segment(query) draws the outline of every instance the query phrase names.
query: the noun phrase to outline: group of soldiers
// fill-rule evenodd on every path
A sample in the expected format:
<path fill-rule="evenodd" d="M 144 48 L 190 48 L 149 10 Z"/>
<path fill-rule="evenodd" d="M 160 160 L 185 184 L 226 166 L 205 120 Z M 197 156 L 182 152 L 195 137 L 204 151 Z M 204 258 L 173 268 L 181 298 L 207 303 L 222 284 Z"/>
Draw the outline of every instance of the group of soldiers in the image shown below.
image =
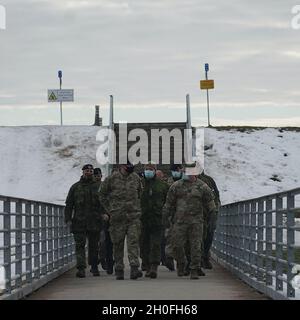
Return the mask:
<path fill-rule="evenodd" d="M 152 163 L 146 164 L 141 172 L 135 172 L 134 166 L 129 162 L 121 165 L 101 183 L 101 170 L 89 164 L 83 166 L 81 179 L 71 187 L 66 200 L 65 215 L 65 221 L 70 227 L 75 239 L 77 266 L 77 277 L 85 277 L 86 261 L 85 246 L 88 239 L 88 263 L 91 267 L 90 271 L 95 277 L 100 275 L 98 267 L 99 262 L 108 274 L 112 274 L 114 269 L 117 280 L 124 280 L 124 246 L 126 238 L 128 258 L 130 267 L 130 279 L 136 279 L 143 276 L 143 270 L 146 277 L 157 278 L 158 266 L 162 263 L 170 270 L 174 270 L 174 258 L 176 262 L 177 276 L 190 275 L 190 279 L 197 279 L 205 274 L 201 268 L 211 269 L 210 250 L 216 225 L 218 209 L 220 205 L 219 194 L 216 184 L 212 178 L 198 171 L 196 164 L 190 165 L 173 164 L 170 168 L 171 176 L 167 177 Z M 140 270 L 140 257 L 142 262 Z"/>

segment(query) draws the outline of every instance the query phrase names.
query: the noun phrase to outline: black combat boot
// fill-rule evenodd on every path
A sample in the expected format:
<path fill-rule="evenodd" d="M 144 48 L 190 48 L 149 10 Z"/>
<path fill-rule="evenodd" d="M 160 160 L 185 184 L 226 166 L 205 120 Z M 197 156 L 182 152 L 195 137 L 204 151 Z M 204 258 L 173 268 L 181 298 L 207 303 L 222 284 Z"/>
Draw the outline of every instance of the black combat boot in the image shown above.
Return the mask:
<path fill-rule="evenodd" d="M 143 261 L 141 267 L 142 271 L 147 271 L 147 267 L 145 263 Z"/>
<path fill-rule="evenodd" d="M 115 270 L 116 280 L 124 280 L 124 270 Z"/>
<path fill-rule="evenodd" d="M 211 261 L 210 263 L 210 258 L 208 257 L 206 257 L 202 259 L 202 261 L 201 266 L 206 269 L 212 269 L 213 267 Z"/>
<path fill-rule="evenodd" d="M 169 270 L 170 271 L 174 271 L 175 269 L 174 262 L 173 258 L 167 257 L 165 261 L 165 265 Z"/>
<path fill-rule="evenodd" d="M 85 276 L 85 269 L 78 269 L 77 274 L 76 272 L 76 277 L 81 278 L 85 278 L 86 274 Z"/>
<path fill-rule="evenodd" d="M 145 271 L 146 271 L 145 276 L 146 277 L 150 277 L 150 266 L 144 265 Z"/>
<path fill-rule="evenodd" d="M 180 277 L 184 276 L 184 264 L 178 264 L 177 262 L 177 275 Z"/>
<path fill-rule="evenodd" d="M 106 273 L 110 275 L 113 274 L 113 265 L 108 265 L 107 268 L 106 272 L 108 272 Z"/>
<path fill-rule="evenodd" d="M 101 266 L 103 270 L 107 270 L 108 266 L 107 267 L 107 263 L 105 259 L 100 259 Z"/>
<path fill-rule="evenodd" d="M 184 276 L 186 276 L 190 275 L 191 270 L 190 269 L 190 264 L 188 261 L 185 265 L 184 272 Z"/>
<path fill-rule="evenodd" d="M 130 279 L 135 280 L 139 277 L 139 272 L 138 267 L 134 266 L 132 266 L 130 272 Z"/>
<path fill-rule="evenodd" d="M 151 266 L 149 276 L 150 274 L 150 278 L 157 278 L 157 270 L 158 266 L 153 264 Z"/>
<path fill-rule="evenodd" d="M 93 275 L 94 276 L 100 276 L 100 271 L 99 273 L 98 266 L 96 265 L 91 267 L 90 271 Z"/>
<path fill-rule="evenodd" d="M 205 274 L 201 268 L 201 267 L 197 269 L 197 272 L 198 276 L 205 276 Z"/>
<path fill-rule="evenodd" d="M 195 280 L 199 279 L 197 270 L 193 269 L 191 270 L 190 279 Z"/>
<path fill-rule="evenodd" d="M 143 277 L 143 272 L 142 271 L 138 269 L 138 277 Z"/>

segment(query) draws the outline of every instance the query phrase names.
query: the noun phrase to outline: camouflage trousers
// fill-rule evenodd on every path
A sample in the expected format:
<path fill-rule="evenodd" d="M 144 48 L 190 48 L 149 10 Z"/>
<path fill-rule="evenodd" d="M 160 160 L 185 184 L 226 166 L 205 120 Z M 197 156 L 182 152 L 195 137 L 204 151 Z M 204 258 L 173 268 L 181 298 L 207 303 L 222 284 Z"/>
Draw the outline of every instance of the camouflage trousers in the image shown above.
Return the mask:
<path fill-rule="evenodd" d="M 140 263 L 139 262 L 139 240 L 140 236 L 141 224 L 139 219 L 135 219 L 135 220 L 128 222 L 125 221 L 121 223 L 115 223 L 110 225 L 109 229 L 111 238 L 113 245 L 113 250 L 115 265 L 115 270 L 124 270 L 124 249 L 125 237 L 127 241 L 128 260 L 131 267 L 139 267 Z"/>
<path fill-rule="evenodd" d="M 215 229 L 216 229 L 217 218 L 217 214 L 214 214 L 214 215 L 210 217 L 206 223 L 205 222 L 203 226 L 202 245 L 202 252 L 201 259 L 205 260 L 210 258 L 210 249 L 213 241 Z M 188 241 L 185 245 L 185 250 L 187 261 L 187 265 L 189 266 L 191 262 L 191 259 L 190 246 Z"/>
<path fill-rule="evenodd" d="M 77 261 L 76 266 L 79 269 L 85 269 L 86 267 L 86 255 L 85 251 L 86 241 L 88 238 L 88 264 L 92 266 L 97 266 L 98 264 L 98 257 L 99 245 L 100 231 L 87 231 L 85 232 L 77 232 L 73 233 L 75 243 L 76 261 Z"/>
<path fill-rule="evenodd" d="M 166 229 L 165 230 L 165 243 L 166 241 L 165 249 L 165 253 L 166 259 L 173 259 L 174 256 L 173 249 L 172 237 L 173 233 L 173 225 Z"/>
<path fill-rule="evenodd" d="M 204 229 L 203 235 L 202 250 L 203 259 L 208 259 L 210 256 L 210 250 L 213 240 L 217 222 L 217 213 L 214 213 L 208 220 L 208 221 L 205 226 Z"/>
<path fill-rule="evenodd" d="M 186 257 L 187 251 L 189 251 L 191 260 L 190 269 L 193 270 L 197 270 L 201 265 L 201 250 L 203 231 L 203 224 L 197 223 L 192 224 L 188 224 L 182 223 L 184 224 L 176 224 L 173 226 L 172 241 L 172 245 L 174 256 L 177 262 L 177 264 L 182 266 L 186 264 Z"/>
<path fill-rule="evenodd" d="M 143 264 L 144 265 L 148 268 L 152 265 L 158 265 L 160 264 L 161 254 L 160 249 L 161 251 L 161 228 L 155 228 L 157 229 L 149 228 L 147 227 L 142 224 L 141 235 L 140 244 L 141 256 Z"/>

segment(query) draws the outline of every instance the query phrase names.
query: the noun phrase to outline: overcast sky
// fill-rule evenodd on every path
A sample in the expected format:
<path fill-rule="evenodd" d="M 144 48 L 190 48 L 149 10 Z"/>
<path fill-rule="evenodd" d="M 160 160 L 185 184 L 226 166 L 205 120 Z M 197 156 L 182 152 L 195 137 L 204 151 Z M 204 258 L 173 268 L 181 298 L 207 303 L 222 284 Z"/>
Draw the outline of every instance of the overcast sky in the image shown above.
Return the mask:
<path fill-rule="evenodd" d="M 210 63 L 209 79 L 215 79 L 215 89 L 210 91 L 211 111 L 211 124 L 218 125 L 300 126 L 300 30 L 291 28 L 292 10 L 298 1 L 284 0 L 158 0 L 0 0 L 0 4 L 6 7 L 7 29 L 0 31 L 0 125 L 39 125 L 60 123 L 59 103 L 47 103 L 47 88 L 58 88 L 57 70 L 63 70 L 63 88 L 74 88 L 76 102 L 63 104 L 65 124 L 92 124 L 94 116 L 94 104 L 100 105 L 104 123 L 108 122 L 109 95 L 113 93 L 115 101 L 115 119 L 129 122 L 166 121 L 185 121 L 185 94 L 190 93 L 193 125 L 206 125 L 206 92 L 199 89 L 199 80 L 204 78 L 204 63 Z"/>

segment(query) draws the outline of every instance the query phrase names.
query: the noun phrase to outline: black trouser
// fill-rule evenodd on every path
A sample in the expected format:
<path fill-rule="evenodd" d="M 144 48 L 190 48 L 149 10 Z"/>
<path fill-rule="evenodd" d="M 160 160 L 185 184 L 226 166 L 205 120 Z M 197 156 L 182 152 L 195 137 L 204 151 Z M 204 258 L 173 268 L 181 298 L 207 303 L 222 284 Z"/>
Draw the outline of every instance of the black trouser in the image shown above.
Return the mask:
<path fill-rule="evenodd" d="M 208 228 L 206 235 L 203 240 L 203 254 L 202 252 L 203 259 L 209 259 L 210 255 L 210 250 L 214 237 L 215 228 Z"/>
<path fill-rule="evenodd" d="M 98 260 L 99 242 L 100 232 L 98 231 L 87 231 L 83 232 L 74 232 L 73 234 L 75 242 L 76 250 L 77 267 L 78 269 L 82 269 L 86 268 L 86 256 L 85 251 L 86 239 L 88 239 L 88 264 L 92 266 L 92 267 L 96 267 L 98 264 Z"/>
<path fill-rule="evenodd" d="M 105 264 L 107 268 L 107 270 L 109 270 L 113 268 L 114 261 L 113 258 L 113 246 L 108 227 L 110 226 L 106 225 L 103 227 L 104 237 L 105 238 L 100 241 L 100 261 L 105 260 Z"/>
<path fill-rule="evenodd" d="M 165 265 L 166 259 L 166 255 L 165 251 L 166 243 L 165 230 L 163 229 L 161 236 L 161 261 L 163 265 Z"/>
<path fill-rule="evenodd" d="M 112 268 L 113 268 L 114 261 L 113 258 L 113 245 L 108 228 L 106 228 L 105 233 L 105 239 L 106 257 L 106 261 L 108 269 L 108 270 Z"/>
<path fill-rule="evenodd" d="M 144 225 L 142 225 L 142 229 L 140 241 L 140 249 L 143 265 L 147 268 L 148 268 L 152 265 L 159 265 L 161 260 L 161 227 L 154 228 L 150 228 Z"/>

